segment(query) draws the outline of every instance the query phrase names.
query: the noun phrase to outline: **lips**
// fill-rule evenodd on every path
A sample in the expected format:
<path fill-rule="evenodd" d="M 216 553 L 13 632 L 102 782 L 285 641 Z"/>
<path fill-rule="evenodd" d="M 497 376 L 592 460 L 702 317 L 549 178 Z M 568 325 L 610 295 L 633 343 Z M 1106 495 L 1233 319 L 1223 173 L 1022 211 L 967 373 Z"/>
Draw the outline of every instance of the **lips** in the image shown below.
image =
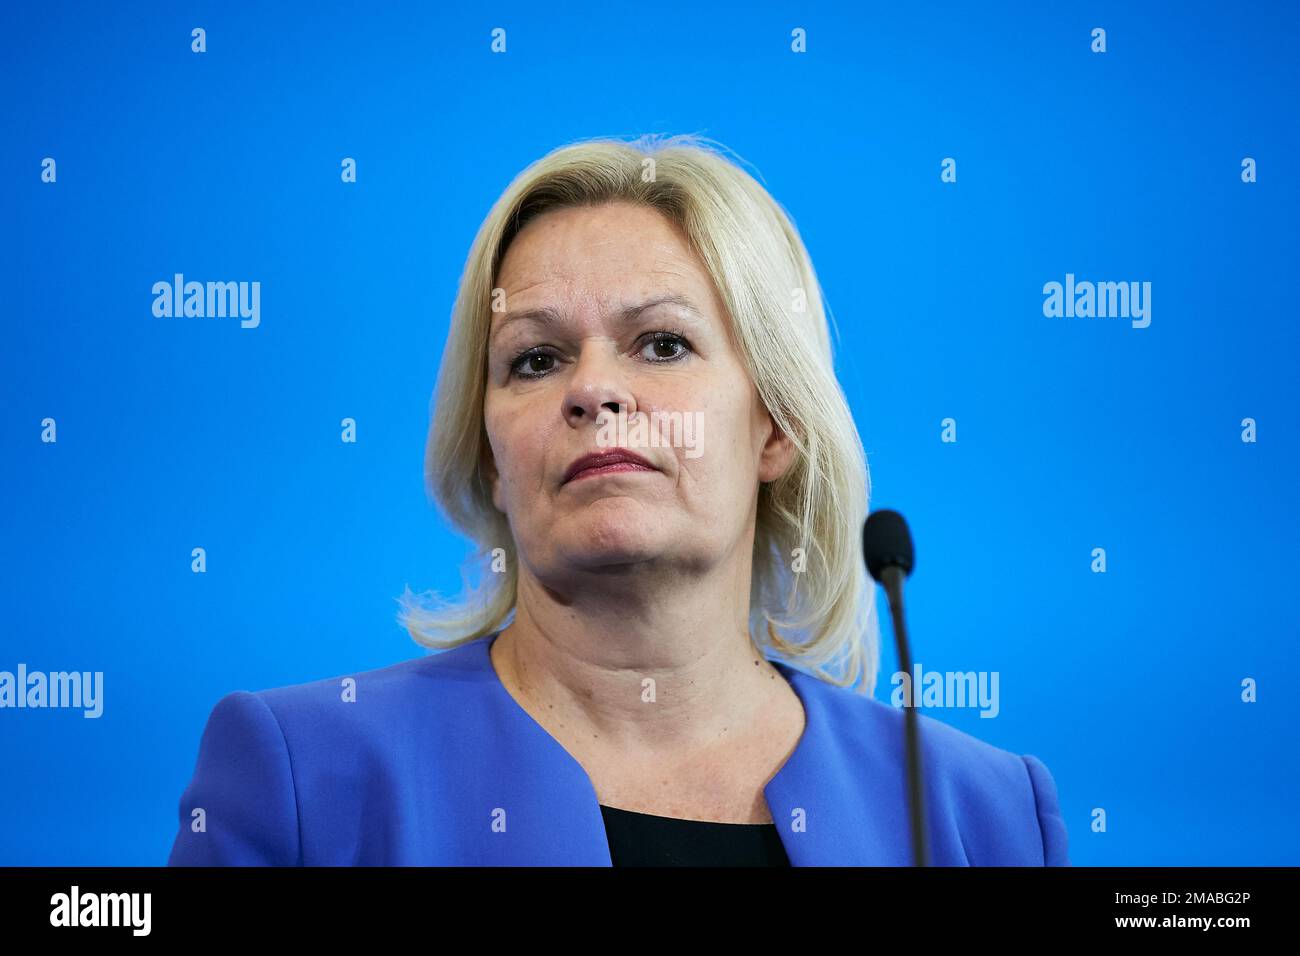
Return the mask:
<path fill-rule="evenodd" d="M 656 470 L 652 464 L 644 458 L 629 451 L 620 449 L 604 453 L 586 455 L 579 458 L 570 465 L 565 474 L 562 484 L 567 483 L 584 471 L 616 465 L 637 466 L 649 470 Z"/>

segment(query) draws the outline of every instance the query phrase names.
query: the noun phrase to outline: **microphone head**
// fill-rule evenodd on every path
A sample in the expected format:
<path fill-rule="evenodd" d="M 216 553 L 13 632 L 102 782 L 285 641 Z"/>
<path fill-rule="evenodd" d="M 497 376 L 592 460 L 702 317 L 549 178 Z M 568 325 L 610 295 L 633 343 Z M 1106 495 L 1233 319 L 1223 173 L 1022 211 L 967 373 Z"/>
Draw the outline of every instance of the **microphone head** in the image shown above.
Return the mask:
<path fill-rule="evenodd" d="M 866 520 L 863 532 L 864 559 L 868 570 L 873 579 L 879 582 L 884 569 L 891 566 L 898 566 L 906 577 L 911 574 L 914 562 L 913 544 L 906 522 L 898 512 L 884 508 L 871 513 Z"/>

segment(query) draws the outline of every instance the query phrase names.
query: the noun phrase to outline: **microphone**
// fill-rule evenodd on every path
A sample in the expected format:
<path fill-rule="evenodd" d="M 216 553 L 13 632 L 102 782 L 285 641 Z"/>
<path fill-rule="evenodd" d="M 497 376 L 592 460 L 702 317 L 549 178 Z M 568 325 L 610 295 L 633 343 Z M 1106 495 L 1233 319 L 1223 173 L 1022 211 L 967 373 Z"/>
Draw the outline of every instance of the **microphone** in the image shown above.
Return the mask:
<path fill-rule="evenodd" d="M 929 866 L 928 843 L 923 802 L 922 773 L 919 744 L 919 721 L 914 703 L 917 689 L 912 686 L 913 672 L 904 616 L 903 581 L 912 571 L 914 563 L 913 544 L 906 522 L 898 512 L 886 509 L 873 512 L 867 517 L 863 531 L 863 545 L 866 567 L 872 578 L 885 587 L 891 613 L 900 668 L 906 676 L 904 703 L 905 744 L 913 857 L 914 866 Z"/>

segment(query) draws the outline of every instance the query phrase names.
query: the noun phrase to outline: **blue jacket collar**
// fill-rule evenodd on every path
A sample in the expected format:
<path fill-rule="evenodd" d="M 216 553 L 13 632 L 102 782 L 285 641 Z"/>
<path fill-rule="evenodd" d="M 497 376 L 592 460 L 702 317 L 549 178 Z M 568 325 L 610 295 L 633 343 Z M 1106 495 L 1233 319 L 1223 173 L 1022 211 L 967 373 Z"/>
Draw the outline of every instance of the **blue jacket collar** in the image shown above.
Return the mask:
<path fill-rule="evenodd" d="M 473 792 L 465 796 L 491 810 L 512 808 L 505 833 L 480 830 L 482 845 L 473 848 L 477 857 L 505 865 L 538 864 L 609 866 L 611 862 L 600 806 L 593 784 L 580 763 L 518 704 L 501 682 L 488 655 L 496 634 L 452 651 L 487 685 L 490 743 L 497 753 L 480 756 L 479 770 L 463 783 Z M 792 866 L 848 864 L 889 856 L 890 841 L 864 805 L 863 796 L 853 785 L 865 772 L 836 734 L 833 694 L 845 692 L 776 660 L 771 661 L 802 701 L 807 724 L 791 755 L 765 787 L 765 795 L 779 835 Z"/>

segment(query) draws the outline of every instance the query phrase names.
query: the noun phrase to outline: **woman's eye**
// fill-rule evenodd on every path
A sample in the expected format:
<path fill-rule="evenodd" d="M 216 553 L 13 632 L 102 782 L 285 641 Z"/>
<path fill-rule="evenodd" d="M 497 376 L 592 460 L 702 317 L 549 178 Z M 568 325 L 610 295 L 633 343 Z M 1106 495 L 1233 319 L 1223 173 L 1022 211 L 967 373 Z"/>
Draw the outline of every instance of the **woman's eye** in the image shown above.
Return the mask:
<path fill-rule="evenodd" d="M 518 356 L 511 364 L 511 372 L 525 378 L 540 378 L 551 369 L 547 366 L 539 368 L 535 363 L 549 361 L 554 361 L 554 356 L 549 354 L 530 350 Z"/>
<path fill-rule="evenodd" d="M 650 341 L 646 343 L 646 348 L 657 350 L 652 357 L 653 361 L 665 362 L 680 359 L 689 351 L 689 344 L 680 333 L 659 332 L 654 334 Z M 670 351 L 666 354 L 658 349 L 672 349 L 679 347 L 680 351 L 674 352 Z"/>
<path fill-rule="evenodd" d="M 670 332 L 656 332 L 642 345 L 641 353 L 644 358 L 655 363 L 666 363 L 680 360 L 690 353 L 690 346 L 683 334 Z M 544 377 L 553 369 L 553 364 L 557 356 L 537 349 L 530 349 L 518 355 L 510 364 L 510 374 L 523 379 L 538 379 Z"/>

